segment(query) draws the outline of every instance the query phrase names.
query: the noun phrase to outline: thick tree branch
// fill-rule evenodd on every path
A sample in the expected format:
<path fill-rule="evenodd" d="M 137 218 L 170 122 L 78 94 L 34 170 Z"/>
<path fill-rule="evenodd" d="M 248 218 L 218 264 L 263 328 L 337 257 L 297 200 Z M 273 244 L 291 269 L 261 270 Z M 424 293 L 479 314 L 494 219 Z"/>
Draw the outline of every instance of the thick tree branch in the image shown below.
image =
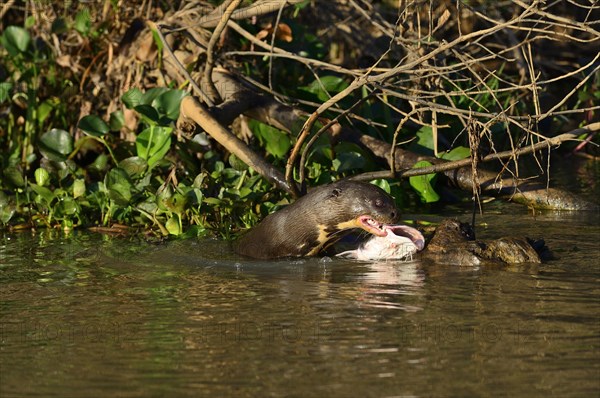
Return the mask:
<path fill-rule="evenodd" d="M 277 185 L 277 187 L 291 194 L 293 189 L 286 182 L 282 174 L 270 164 L 251 150 L 247 145 L 221 125 L 208 111 L 207 109 L 194 98 L 189 96 L 182 99 L 180 110 L 180 117 L 178 121 L 178 126 L 183 129 L 192 121 L 199 126 L 229 151 L 234 154 L 268 180 Z"/>

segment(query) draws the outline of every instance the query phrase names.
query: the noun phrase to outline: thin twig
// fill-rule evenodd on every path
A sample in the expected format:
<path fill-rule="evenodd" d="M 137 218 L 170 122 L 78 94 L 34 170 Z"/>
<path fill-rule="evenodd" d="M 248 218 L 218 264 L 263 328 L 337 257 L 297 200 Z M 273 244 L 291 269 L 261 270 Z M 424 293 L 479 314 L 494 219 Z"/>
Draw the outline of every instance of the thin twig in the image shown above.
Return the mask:
<path fill-rule="evenodd" d="M 272 79 L 273 73 L 273 57 L 272 57 L 275 41 L 277 34 L 282 13 L 286 3 L 282 3 L 278 11 L 278 12 L 275 24 L 273 28 L 270 46 L 270 51 L 271 55 L 269 58 L 269 65 L 268 76 L 269 88 L 273 91 L 273 83 Z"/>
<path fill-rule="evenodd" d="M 161 26 L 157 24 L 152 21 L 147 21 L 150 28 L 156 32 L 163 45 L 163 47 L 171 57 L 175 63 L 178 69 L 185 77 L 193 88 L 195 94 L 200 97 L 201 100 L 210 106 L 214 106 L 214 103 L 208 95 L 198 86 L 185 67 L 181 63 L 175 55 L 165 39 L 165 38 L 161 31 Z"/>
<path fill-rule="evenodd" d="M 8 0 L 2 7 L 0 10 L 0 21 L 12 6 L 15 2 L 15 0 Z"/>
<path fill-rule="evenodd" d="M 222 102 L 220 96 L 212 80 L 212 72 L 215 63 L 214 48 L 235 9 L 238 7 L 242 0 L 227 0 L 224 2 L 225 10 L 219 22 L 215 28 L 208 44 L 206 51 L 207 57 L 204 70 L 203 79 L 204 84 L 206 84 L 207 90 L 213 101 L 216 103 Z"/>

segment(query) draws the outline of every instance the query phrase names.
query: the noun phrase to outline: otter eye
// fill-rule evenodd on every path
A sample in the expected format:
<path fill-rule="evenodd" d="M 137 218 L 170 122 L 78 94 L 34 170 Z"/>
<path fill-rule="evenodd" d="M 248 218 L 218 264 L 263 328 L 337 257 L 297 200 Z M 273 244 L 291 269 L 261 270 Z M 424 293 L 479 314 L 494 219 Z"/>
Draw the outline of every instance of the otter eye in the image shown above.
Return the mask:
<path fill-rule="evenodd" d="M 395 218 L 396 216 L 396 212 L 394 211 L 392 211 L 390 215 L 391 215 L 391 218 Z"/>
<path fill-rule="evenodd" d="M 341 193 L 341 190 L 337 188 L 332 191 L 332 196 L 335 197 L 339 197 Z"/>
<path fill-rule="evenodd" d="M 378 207 L 383 207 L 383 201 L 380 199 L 376 199 L 374 203 L 375 206 Z"/>

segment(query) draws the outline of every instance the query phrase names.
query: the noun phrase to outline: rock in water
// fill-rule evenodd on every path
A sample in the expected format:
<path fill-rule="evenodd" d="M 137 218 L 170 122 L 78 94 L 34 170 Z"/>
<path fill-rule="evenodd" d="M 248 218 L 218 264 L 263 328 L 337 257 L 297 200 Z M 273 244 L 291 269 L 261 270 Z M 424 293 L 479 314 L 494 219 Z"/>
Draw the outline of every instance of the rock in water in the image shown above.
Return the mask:
<path fill-rule="evenodd" d="M 486 264 L 508 264 L 541 263 L 541 259 L 548 257 L 550 253 L 543 240 L 534 240 L 526 238 L 512 237 L 506 237 L 493 240 L 476 240 L 471 226 L 454 219 L 446 219 L 441 222 L 422 254 L 422 258 L 432 260 L 436 263 L 441 264 L 464 266 L 476 266 Z"/>

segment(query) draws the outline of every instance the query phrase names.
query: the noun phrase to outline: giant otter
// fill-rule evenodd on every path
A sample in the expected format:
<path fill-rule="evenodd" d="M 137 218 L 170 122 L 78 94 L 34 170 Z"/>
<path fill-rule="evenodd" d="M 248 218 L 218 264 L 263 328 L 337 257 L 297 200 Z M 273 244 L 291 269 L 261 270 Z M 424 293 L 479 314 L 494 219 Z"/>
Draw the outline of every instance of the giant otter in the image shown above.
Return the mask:
<path fill-rule="evenodd" d="M 337 182 L 315 188 L 292 204 L 266 217 L 263 221 L 240 238 L 234 245 L 234 250 L 239 254 L 255 258 L 266 259 L 284 257 L 312 256 L 320 253 L 352 229 L 360 228 L 374 235 L 385 236 L 386 232 L 382 225 L 391 223 L 397 219 L 399 212 L 392 197 L 380 188 L 372 184 L 347 180 Z"/>

